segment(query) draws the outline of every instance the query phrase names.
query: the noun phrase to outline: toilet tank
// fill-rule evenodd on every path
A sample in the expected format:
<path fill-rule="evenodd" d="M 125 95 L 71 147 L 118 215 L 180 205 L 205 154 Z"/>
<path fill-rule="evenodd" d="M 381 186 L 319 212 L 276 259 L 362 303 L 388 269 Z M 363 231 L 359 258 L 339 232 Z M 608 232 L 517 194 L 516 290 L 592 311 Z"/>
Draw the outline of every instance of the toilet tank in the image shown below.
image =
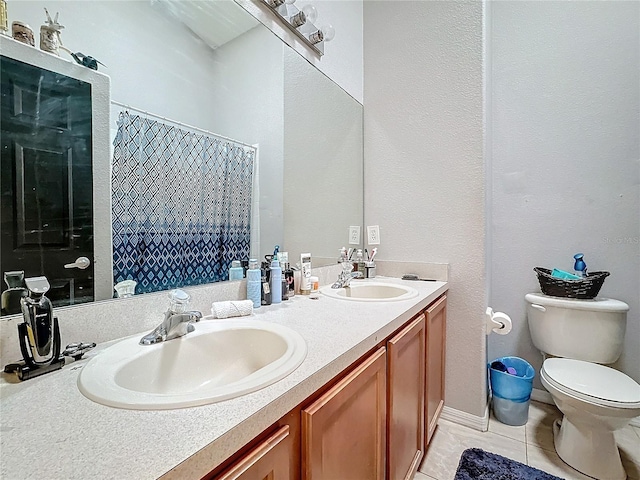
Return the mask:
<path fill-rule="evenodd" d="M 629 309 L 627 304 L 618 300 L 603 298 L 584 300 L 553 297 L 538 293 L 530 293 L 525 296 L 527 304 L 528 324 L 534 346 L 544 354 L 602 364 L 611 364 L 618 359 L 622 351 L 626 326 L 626 316 Z"/>

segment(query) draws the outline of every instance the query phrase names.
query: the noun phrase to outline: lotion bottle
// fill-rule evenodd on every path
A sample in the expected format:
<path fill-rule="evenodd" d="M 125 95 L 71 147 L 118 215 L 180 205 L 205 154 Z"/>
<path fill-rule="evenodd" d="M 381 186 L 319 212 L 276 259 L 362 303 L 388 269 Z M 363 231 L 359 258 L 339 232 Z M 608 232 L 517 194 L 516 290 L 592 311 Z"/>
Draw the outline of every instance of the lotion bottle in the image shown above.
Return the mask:
<path fill-rule="evenodd" d="M 311 253 L 302 253 L 301 256 L 301 274 L 300 291 L 302 295 L 310 295 L 311 283 L 310 279 L 311 277 L 311 266 L 312 268 L 311 259 Z"/>

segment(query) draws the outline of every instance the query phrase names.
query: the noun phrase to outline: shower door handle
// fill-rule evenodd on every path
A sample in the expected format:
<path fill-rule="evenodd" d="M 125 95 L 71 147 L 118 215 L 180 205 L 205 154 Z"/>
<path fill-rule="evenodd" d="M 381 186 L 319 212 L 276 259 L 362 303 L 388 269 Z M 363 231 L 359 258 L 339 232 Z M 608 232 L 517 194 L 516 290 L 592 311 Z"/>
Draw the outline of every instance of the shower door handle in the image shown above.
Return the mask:
<path fill-rule="evenodd" d="M 78 257 L 74 263 L 65 264 L 63 268 L 68 269 L 75 268 L 84 269 L 88 268 L 91 263 L 91 261 L 86 257 Z"/>

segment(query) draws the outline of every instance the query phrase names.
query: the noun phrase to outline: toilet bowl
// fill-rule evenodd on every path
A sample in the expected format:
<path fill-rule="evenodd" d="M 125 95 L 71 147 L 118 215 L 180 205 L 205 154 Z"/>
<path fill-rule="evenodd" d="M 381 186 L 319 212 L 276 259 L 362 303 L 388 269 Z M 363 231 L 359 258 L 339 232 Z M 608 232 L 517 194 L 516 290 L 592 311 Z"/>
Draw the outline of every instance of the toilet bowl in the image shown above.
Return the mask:
<path fill-rule="evenodd" d="M 635 417 L 640 415 L 640 385 L 631 378 L 619 371 L 603 365 L 615 362 L 621 353 L 625 335 L 627 304 L 611 299 L 578 300 L 553 297 L 535 293 L 526 295 L 528 306 L 528 321 L 533 343 L 545 357 L 540 373 L 541 382 L 551 395 L 563 418 L 554 425 L 554 442 L 557 453 L 563 461 L 575 469 L 598 480 L 623 480 L 627 478 L 621 460 L 614 435 L 615 431 L 624 427 Z"/>
<path fill-rule="evenodd" d="M 576 360 L 560 358 L 551 358 L 544 361 L 540 374 L 541 383 L 548 390 L 564 417 L 554 425 L 554 442 L 556 451 L 563 461 L 582 473 L 598 479 L 624 480 L 626 476 L 621 460 L 614 434 L 616 430 L 623 428 L 635 417 L 640 415 L 640 386 L 632 379 L 619 371 L 597 364 Z"/>

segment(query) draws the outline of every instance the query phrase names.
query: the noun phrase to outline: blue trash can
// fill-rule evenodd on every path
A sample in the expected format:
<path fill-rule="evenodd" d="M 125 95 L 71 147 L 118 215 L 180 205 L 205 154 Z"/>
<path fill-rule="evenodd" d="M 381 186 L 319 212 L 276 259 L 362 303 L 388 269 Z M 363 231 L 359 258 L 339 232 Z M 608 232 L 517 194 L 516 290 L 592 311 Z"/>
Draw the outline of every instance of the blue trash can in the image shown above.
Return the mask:
<path fill-rule="evenodd" d="M 528 362 L 518 357 L 507 356 L 498 358 L 489 364 L 490 385 L 492 392 L 492 406 L 494 414 L 497 420 L 508 425 L 518 426 L 526 424 L 528 417 L 528 412 L 535 370 Z M 507 368 L 511 367 L 516 370 L 514 375 L 491 366 L 496 362 L 500 362 Z"/>

